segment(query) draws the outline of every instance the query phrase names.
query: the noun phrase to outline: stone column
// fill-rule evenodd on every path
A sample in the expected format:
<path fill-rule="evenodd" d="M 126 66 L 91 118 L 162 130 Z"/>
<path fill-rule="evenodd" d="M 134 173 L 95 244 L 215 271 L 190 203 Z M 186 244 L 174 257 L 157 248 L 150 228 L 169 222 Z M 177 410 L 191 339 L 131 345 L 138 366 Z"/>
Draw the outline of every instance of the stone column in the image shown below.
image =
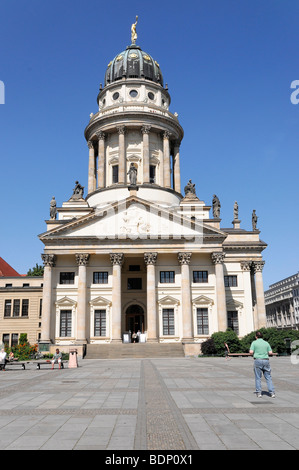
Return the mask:
<path fill-rule="evenodd" d="M 244 298 L 244 307 L 246 319 L 246 329 L 247 331 L 243 334 L 246 334 L 254 330 L 255 326 L 254 327 L 253 304 L 252 298 L 251 277 L 251 261 L 241 261 L 240 264 L 243 274 Z"/>
<path fill-rule="evenodd" d="M 88 141 L 89 153 L 89 161 L 88 182 L 88 194 L 96 190 L 96 171 L 95 156 L 95 152 L 94 145 L 93 141 Z"/>
<path fill-rule="evenodd" d="M 151 342 L 157 341 L 157 319 L 156 296 L 156 288 L 155 271 L 155 267 L 157 259 L 157 253 L 144 253 L 144 260 L 147 267 L 147 341 Z"/>
<path fill-rule="evenodd" d="M 253 261 L 253 267 L 255 274 L 255 282 L 256 298 L 257 304 L 258 324 L 258 328 L 266 327 L 266 313 L 264 296 L 264 292 L 262 272 L 265 261 L 260 260 L 258 261 Z"/>
<path fill-rule="evenodd" d="M 110 259 L 113 266 L 113 274 L 112 297 L 112 330 L 111 337 L 112 341 L 119 342 L 122 340 L 121 335 L 121 268 L 124 258 L 124 253 L 110 253 Z"/>
<path fill-rule="evenodd" d="M 105 187 L 105 135 L 102 131 L 97 134 L 98 140 L 98 169 L 97 173 L 98 177 L 98 188 L 100 189 Z"/>
<path fill-rule="evenodd" d="M 41 340 L 42 343 L 51 343 L 51 318 L 52 296 L 52 269 L 55 265 L 56 261 L 56 255 L 52 254 L 43 254 L 41 255 L 44 265 L 43 289 L 42 310 Z M 55 313 L 53 316 L 55 322 Z"/>
<path fill-rule="evenodd" d="M 227 327 L 227 317 L 226 298 L 224 280 L 224 276 L 223 263 L 225 255 L 223 252 L 215 252 L 211 254 L 212 261 L 215 265 L 216 285 L 217 310 L 218 326 L 218 331 L 226 331 Z"/>
<path fill-rule="evenodd" d="M 86 314 L 87 296 L 86 273 L 90 255 L 85 253 L 83 254 L 76 254 L 76 261 L 78 265 L 78 297 L 77 304 L 77 322 L 76 343 L 86 343 Z"/>
<path fill-rule="evenodd" d="M 124 184 L 126 180 L 126 167 L 125 163 L 126 159 L 125 150 L 125 126 L 121 126 L 117 128 L 119 136 L 119 182 L 120 184 Z"/>
<path fill-rule="evenodd" d="M 152 126 L 144 126 L 140 129 L 143 135 L 143 183 L 149 183 L 150 181 L 150 175 L 149 168 L 150 164 L 149 143 L 149 135 L 151 127 Z"/>
<path fill-rule="evenodd" d="M 174 174 L 174 188 L 179 194 L 181 191 L 180 170 L 180 143 L 178 142 L 176 142 L 174 149 Z"/>
<path fill-rule="evenodd" d="M 181 264 L 181 289 L 182 307 L 183 329 L 183 340 L 189 340 L 193 339 L 193 328 L 192 313 L 191 296 L 190 275 L 189 266 L 192 253 L 180 252 L 178 256 L 179 263 Z"/>
<path fill-rule="evenodd" d="M 170 169 L 171 171 L 170 164 L 170 141 L 169 143 L 170 136 L 170 132 L 166 130 L 163 134 L 163 156 L 164 176 L 164 187 L 169 188 L 171 188 L 171 178 Z"/>

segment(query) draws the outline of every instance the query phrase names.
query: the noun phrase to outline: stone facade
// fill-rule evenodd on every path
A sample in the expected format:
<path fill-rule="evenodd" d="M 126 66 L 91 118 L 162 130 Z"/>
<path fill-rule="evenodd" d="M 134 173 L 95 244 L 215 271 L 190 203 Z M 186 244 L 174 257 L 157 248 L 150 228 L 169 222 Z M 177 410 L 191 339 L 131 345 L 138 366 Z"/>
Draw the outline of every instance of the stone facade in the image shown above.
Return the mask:
<path fill-rule="evenodd" d="M 267 327 L 274 327 L 282 329 L 299 329 L 299 273 L 296 274 L 288 277 L 269 286 L 269 289 L 265 291 L 265 299 L 267 322 Z"/>
<path fill-rule="evenodd" d="M 181 191 L 180 164 L 180 145 L 184 134 L 177 115 L 169 112 L 170 95 L 161 78 L 161 71 L 156 62 L 133 43 L 109 64 L 106 74 L 105 83 L 98 96 L 98 112 L 91 115 L 85 133 L 88 149 L 88 185 L 86 197 L 72 197 L 57 208 L 57 214 L 47 221 L 47 230 L 39 236 L 44 245 L 43 261 L 45 266 L 41 342 L 62 345 L 121 342 L 124 332 L 140 330 L 146 341 L 200 343 L 214 332 L 231 327 L 241 336 L 266 324 L 262 271 L 263 265 L 262 252 L 267 245 L 260 240 L 257 228 L 249 231 L 240 228 L 240 220 L 234 220 L 232 228 L 221 228 L 220 208 L 210 216 L 211 206 L 200 200 L 191 181 L 185 187 L 185 196 Z"/>
<path fill-rule="evenodd" d="M 0 276 L 0 342 L 10 346 L 17 345 L 21 334 L 26 332 L 29 344 L 36 344 L 40 340 L 42 315 L 43 281 L 43 277 L 15 276 Z"/>

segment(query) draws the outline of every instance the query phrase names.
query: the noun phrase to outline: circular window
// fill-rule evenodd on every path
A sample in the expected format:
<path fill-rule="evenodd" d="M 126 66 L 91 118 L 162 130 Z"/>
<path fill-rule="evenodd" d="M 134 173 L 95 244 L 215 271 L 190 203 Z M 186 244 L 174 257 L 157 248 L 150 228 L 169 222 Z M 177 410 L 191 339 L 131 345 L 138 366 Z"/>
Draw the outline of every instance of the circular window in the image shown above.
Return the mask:
<path fill-rule="evenodd" d="M 154 100 L 155 96 L 154 97 L 154 93 L 150 92 L 148 93 L 148 97 L 150 100 Z"/>
<path fill-rule="evenodd" d="M 129 94 L 130 94 L 130 96 L 134 98 L 137 97 L 138 93 L 137 90 L 131 90 Z"/>
<path fill-rule="evenodd" d="M 117 92 L 116 91 L 113 95 L 113 100 L 117 100 L 119 97 L 119 93 Z"/>

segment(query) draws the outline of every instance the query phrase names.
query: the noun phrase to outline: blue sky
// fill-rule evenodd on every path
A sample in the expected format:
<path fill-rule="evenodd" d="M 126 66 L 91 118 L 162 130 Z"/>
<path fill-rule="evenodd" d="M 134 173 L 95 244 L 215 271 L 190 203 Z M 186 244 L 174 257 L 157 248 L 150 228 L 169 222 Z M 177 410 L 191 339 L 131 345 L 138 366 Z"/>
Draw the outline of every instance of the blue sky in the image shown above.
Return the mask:
<path fill-rule="evenodd" d="M 1 160 L 0 255 L 20 273 L 26 273 L 28 269 L 41 261 L 43 246 L 37 236 L 46 230 L 45 220 L 49 217 L 49 203 L 54 194 L 59 206 L 71 196 L 76 179 L 87 188 L 88 154 L 84 133 L 91 112 L 97 112 L 96 98 L 108 63 L 130 43 L 130 27 L 138 14 L 137 43 L 159 63 L 172 99 L 171 112 L 177 112 L 185 133 L 181 148 L 181 169 L 182 187 L 190 178 L 195 183 L 198 197 L 210 206 L 214 192 L 221 200 L 222 227 L 232 227 L 234 201 L 238 200 L 241 228 L 251 229 L 251 212 L 256 209 L 261 238 L 269 245 L 265 251 L 264 286 L 298 272 L 298 208 L 299 105 L 291 104 L 291 82 L 299 79 L 298 52 L 299 0 L 241 0 L 153 1 L 45 0 L 0 0 L 0 79 L 5 85 L 5 104 L 0 104 L 0 156 Z"/>

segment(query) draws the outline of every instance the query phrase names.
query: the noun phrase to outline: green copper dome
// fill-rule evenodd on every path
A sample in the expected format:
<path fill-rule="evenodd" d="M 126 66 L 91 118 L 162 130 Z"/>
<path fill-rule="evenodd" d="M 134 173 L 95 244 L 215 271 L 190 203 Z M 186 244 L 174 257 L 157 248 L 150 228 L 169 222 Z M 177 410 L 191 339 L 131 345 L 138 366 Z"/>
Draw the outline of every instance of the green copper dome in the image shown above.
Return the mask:
<path fill-rule="evenodd" d="M 163 77 L 159 65 L 150 55 L 143 51 L 139 46 L 133 44 L 127 47 L 126 50 L 117 55 L 108 65 L 105 76 L 105 86 L 111 83 L 122 79 L 137 78 L 143 78 L 154 82 L 159 83 L 163 86 Z"/>

